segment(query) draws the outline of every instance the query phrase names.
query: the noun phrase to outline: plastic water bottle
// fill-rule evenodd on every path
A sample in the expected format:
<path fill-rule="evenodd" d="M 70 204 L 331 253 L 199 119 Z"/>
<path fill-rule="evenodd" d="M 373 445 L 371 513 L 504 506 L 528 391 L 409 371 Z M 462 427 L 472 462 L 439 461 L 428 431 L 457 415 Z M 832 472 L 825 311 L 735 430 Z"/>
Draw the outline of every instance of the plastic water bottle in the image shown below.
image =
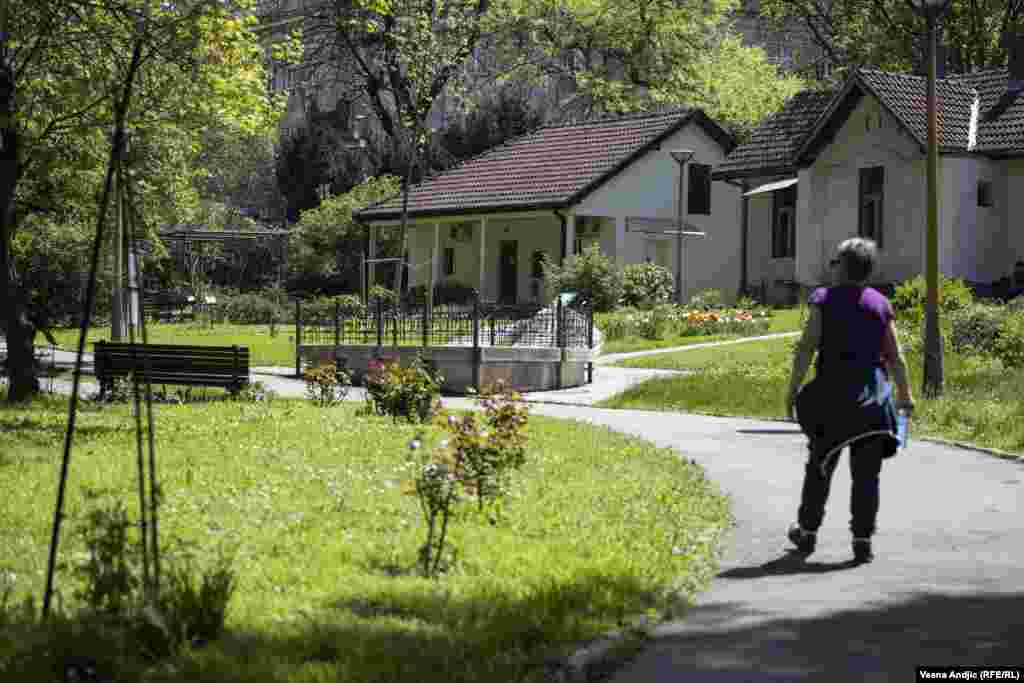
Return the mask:
<path fill-rule="evenodd" d="M 897 436 L 900 442 L 900 448 L 906 448 L 909 441 L 909 423 L 907 411 L 903 410 L 899 410 L 897 413 Z"/>

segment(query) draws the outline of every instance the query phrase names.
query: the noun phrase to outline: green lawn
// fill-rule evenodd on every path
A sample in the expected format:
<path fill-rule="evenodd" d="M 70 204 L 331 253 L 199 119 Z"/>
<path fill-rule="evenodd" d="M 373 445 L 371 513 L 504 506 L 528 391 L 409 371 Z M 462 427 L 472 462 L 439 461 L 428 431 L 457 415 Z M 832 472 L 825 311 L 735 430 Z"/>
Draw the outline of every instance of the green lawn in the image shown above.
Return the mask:
<path fill-rule="evenodd" d="M 148 339 L 151 343 L 174 344 L 185 344 L 205 346 L 229 346 L 234 345 L 247 346 L 250 351 L 250 364 L 257 365 L 295 366 L 294 325 L 278 325 L 276 336 L 271 336 L 269 325 L 244 325 L 225 323 L 211 326 L 197 323 L 148 323 L 147 328 Z M 55 332 L 55 337 L 60 348 L 73 351 L 77 349 L 79 329 L 63 329 Z M 93 342 L 111 339 L 109 327 L 93 327 L 87 338 L 87 351 L 91 353 Z"/>
<path fill-rule="evenodd" d="M 355 404 L 323 410 L 304 402 L 278 400 L 268 404 L 223 402 L 157 407 L 157 444 L 163 496 L 161 534 L 191 543 L 199 558 L 213 557 L 219 548 L 234 553 L 239 582 L 224 638 L 145 675 L 145 680 L 199 683 L 541 681 L 539 666 L 547 659 L 651 609 L 667 614 L 684 608 L 678 596 L 692 596 L 714 575 L 719 537 L 728 524 L 728 502 L 697 468 L 670 450 L 582 423 L 530 417 L 528 459 L 496 525 L 469 513 L 452 529 L 459 556 L 453 570 L 435 581 L 420 578 L 413 569 L 425 529 L 415 498 L 402 494 L 413 427 L 357 414 Z M 28 408 L 0 407 L 0 531 L 0 675 L 17 660 L 27 673 L 16 680 L 49 680 L 53 651 L 91 656 L 108 663 L 116 648 L 96 645 L 102 634 L 81 632 L 52 648 L 28 627 L 3 623 L 4 578 L 13 576 L 14 598 L 41 594 L 66 410 L 65 400 L 43 397 Z M 134 424 L 127 407 L 83 404 L 71 467 L 61 559 L 82 561 L 81 521 L 96 500 L 121 500 L 134 516 Z M 121 681 L 140 681 L 142 664 L 130 649 L 117 663 Z M 71 605 L 75 586 L 67 571 L 57 579 L 64 604 Z M 433 444 L 441 435 L 431 427 L 425 441 Z M 90 489 L 102 496 L 90 502 Z"/>
<path fill-rule="evenodd" d="M 692 370 L 690 376 L 653 379 L 605 402 L 604 407 L 699 412 L 726 415 L 778 418 L 784 416 L 784 394 L 788 386 L 794 339 L 788 340 L 766 340 L 724 347 L 655 355 L 621 362 L 619 366 Z M 921 356 L 910 352 L 907 359 L 917 402 L 917 411 L 912 423 L 912 434 L 972 443 L 1024 455 L 1024 396 L 1019 389 L 1024 383 L 1024 370 L 1005 368 L 999 361 L 975 356 L 961 356 L 947 351 L 945 355 L 945 394 L 938 400 L 923 399 L 920 393 L 922 365 Z"/>
<path fill-rule="evenodd" d="M 731 340 L 741 338 L 739 335 L 723 335 L 689 336 L 668 335 L 664 338 L 655 340 L 636 336 L 631 336 L 605 342 L 601 352 L 606 354 L 648 350 L 677 347 L 719 341 Z M 799 307 L 773 310 L 769 328 L 764 332 L 758 334 L 770 334 L 799 331 L 800 327 L 801 313 Z"/>

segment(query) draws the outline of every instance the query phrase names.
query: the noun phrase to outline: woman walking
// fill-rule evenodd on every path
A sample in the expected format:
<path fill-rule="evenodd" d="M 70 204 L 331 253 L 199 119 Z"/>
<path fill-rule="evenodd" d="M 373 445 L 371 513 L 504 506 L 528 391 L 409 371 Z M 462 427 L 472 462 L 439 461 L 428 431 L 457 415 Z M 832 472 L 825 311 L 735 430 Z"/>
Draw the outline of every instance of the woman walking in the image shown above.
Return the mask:
<path fill-rule="evenodd" d="M 809 437 L 808 455 L 797 522 L 789 529 L 788 538 L 805 557 L 815 550 L 817 532 L 822 522 L 832 477 L 842 449 L 848 446 L 852 480 L 851 517 L 852 548 L 855 562 L 862 563 L 873 560 L 872 543 L 879 503 L 879 476 L 883 459 L 893 456 L 900 444 L 897 435 L 897 410 L 911 415 L 914 406 L 904 359 L 898 343 L 892 306 L 886 297 L 866 284 L 877 263 L 877 246 L 870 240 L 854 238 L 841 242 L 831 263 L 836 285 L 815 290 L 809 299 L 810 314 L 795 354 L 787 403 L 788 414 L 792 417 L 794 408 L 803 432 Z M 815 379 L 801 388 L 801 383 L 817 351 Z"/>

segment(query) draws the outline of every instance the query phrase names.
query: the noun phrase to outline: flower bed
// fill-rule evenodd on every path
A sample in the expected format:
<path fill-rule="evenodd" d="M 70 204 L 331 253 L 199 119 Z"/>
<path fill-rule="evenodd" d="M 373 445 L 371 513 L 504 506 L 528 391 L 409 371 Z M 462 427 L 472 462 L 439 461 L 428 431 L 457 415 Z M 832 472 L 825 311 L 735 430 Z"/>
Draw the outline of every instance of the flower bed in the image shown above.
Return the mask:
<path fill-rule="evenodd" d="M 595 323 L 602 331 L 607 342 L 634 337 L 653 340 L 675 337 L 712 336 L 723 335 L 750 336 L 765 333 L 770 326 L 771 314 L 767 309 L 732 309 L 706 310 L 690 309 L 673 305 L 661 305 L 648 310 L 625 308 L 596 318 Z"/>

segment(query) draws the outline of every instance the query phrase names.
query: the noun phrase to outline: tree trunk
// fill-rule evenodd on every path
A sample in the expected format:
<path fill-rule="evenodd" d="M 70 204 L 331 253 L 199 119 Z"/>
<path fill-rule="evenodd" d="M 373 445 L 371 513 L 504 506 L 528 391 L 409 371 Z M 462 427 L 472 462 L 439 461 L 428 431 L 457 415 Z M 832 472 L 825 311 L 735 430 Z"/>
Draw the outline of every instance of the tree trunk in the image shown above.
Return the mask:
<path fill-rule="evenodd" d="M 34 356 L 34 340 L 36 332 L 34 327 L 27 319 L 24 306 L 17 299 L 17 294 L 7 297 L 3 312 L 5 318 L 7 349 L 7 375 L 9 380 L 8 403 L 27 401 L 39 391 L 39 384 Z"/>
<path fill-rule="evenodd" d="M 18 138 L 14 115 L 14 85 L 13 71 L 0 50 L 0 129 L 0 330 L 5 332 L 7 349 L 6 372 L 9 379 L 8 402 L 25 401 L 38 392 L 39 387 L 34 360 L 34 346 L 35 329 L 29 319 L 23 292 L 16 285 L 15 270 L 11 251 L 15 225 L 14 199 L 18 176 Z M 6 3 L 0 3 L 0 29 L 5 25 Z M 5 48 L 5 32 L 0 31 L 0 48 Z"/>

